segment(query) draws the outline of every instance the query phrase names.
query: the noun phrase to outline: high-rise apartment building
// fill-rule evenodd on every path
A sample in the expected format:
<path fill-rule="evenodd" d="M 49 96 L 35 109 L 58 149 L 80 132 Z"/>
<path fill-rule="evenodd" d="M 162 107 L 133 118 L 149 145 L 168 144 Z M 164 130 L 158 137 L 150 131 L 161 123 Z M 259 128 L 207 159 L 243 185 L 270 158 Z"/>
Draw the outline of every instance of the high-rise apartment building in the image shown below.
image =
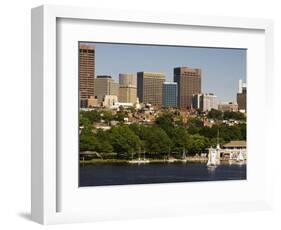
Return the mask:
<path fill-rule="evenodd" d="M 155 72 L 138 72 L 137 75 L 137 95 L 141 103 L 149 103 L 153 105 L 160 106 L 162 106 L 162 100 L 163 84 L 165 81 L 165 76 L 163 73 Z"/>
<path fill-rule="evenodd" d="M 192 104 L 192 108 L 195 109 L 200 109 L 203 111 L 209 111 L 212 109 L 218 109 L 218 103 L 217 96 L 212 93 L 206 93 L 202 94 L 197 94 L 193 95 Z"/>
<path fill-rule="evenodd" d="M 100 75 L 96 77 L 94 83 L 94 90 L 95 96 L 98 100 L 98 102 L 103 102 L 105 95 L 113 95 L 118 96 L 119 88 L 119 84 L 114 81 L 111 76 L 105 75 Z"/>
<path fill-rule="evenodd" d="M 201 92 L 201 69 L 197 69 L 186 67 L 176 67 L 178 68 L 174 68 L 174 82 L 177 82 L 178 86 L 178 107 L 182 108 L 183 109 L 190 109 L 192 106 L 192 98 L 194 94 L 200 94 Z"/>
<path fill-rule="evenodd" d="M 94 87 L 95 67 L 95 46 L 87 44 L 80 44 L 79 47 L 79 87 L 80 107 L 84 108 L 88 107 L 88 100 L 89 98 L 94 96 Z"/>
<path fill-rule="evenodd" d="M 133 103 L 133 104 L 137 102 L 137 96 L 136 79 L 136 75 L 134 74 L 119 74 L 119 93 L 118 98 L 119 102 L 126 103 Z"/>
<path fill-rule="evenodd" d="M 163 85 L 163 106 L 166 107 L 177 107 L 177 83 L 175 82 L 164 82 Z"/>
<path fill-rule="evenodd" d="M 246 83 L 243 83 L 242 80 L 239 80 L 239 89 L 237 95 L 237 102 L 239 111 L 246 112 L 247 106 L 246 102 L 247 92 L 247 87 Z"/>

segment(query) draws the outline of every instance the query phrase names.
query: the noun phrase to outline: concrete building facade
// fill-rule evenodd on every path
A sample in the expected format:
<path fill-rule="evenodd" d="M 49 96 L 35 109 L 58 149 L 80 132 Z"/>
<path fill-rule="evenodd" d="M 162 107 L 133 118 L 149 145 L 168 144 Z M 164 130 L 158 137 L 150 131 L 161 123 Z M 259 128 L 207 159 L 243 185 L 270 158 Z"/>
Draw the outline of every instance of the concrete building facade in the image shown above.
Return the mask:
<path fill-rule="evenodd" d="M 217 96 L 212 93 L 206 93 L 202 94 L 197 94 L 193 95 L 192 104 L 192 108 L 196 109 L 200 109 L 203 111 L 209 111 L 212 109 L 218 109 L 218 103 Z"/>
<path fill-rule="evenodd" d="M 233 112 L 237 112 L 238 110 L 238 104 L 236 103 L 231 102 L 227 103 L 222 103 L 218 105 L 218 109 L 221 111 L 226 112 L 226 111 Z"/>
<path fill-rule="evenodd" d="M 122 85 L 131 85 L 136 87 L 137 83 L 136 76 L 136 74 L 130 73 L 120 73 L 119 76 L 119 84 Z"/>
<path fill-rule="evenodd" d="M 88 100 L 89 98 L 94 96 L 94 89 L 95 67 L 95 46 L 86 44 L 80 44 L 79 47 L 79 89 L 80 107 L 83 108 L 87 108 L 88 106 Z"/>
<path fill-rule="evenodd" d="M 133 104 L 137 102 L 137 92 L 136 79 L 136 75 L 134 74 L 119 74 L 119 93 L 118 98 L 119 102 L 126 103 L 133 103 Z"/>
<path fill-rule="evenodd" d="M 98 100 L 98 102 L 103 102 L 105 95 L 113 95 L 117 97 L 118 97 L 119 91 L 119 84 L 114 81 L 111 76 L 105 75 L 101 75 L 96 78 L 95 77 L 94 86 L 94 90 L 95 96 Z"/>
<path fill-rule="evenodd" d="M 165 81 L 165 76 L 163 73 L 155 72 L 138 72 L 137 75 L 137 95 L 141 103 L 149 103 L 155 106 L 162 106 L 163 96 L 163 84 Z"/>
<path fill-rule="evenodd" d="M 104 98 L 103 102 L 103 106 L 107 108 L 113 107 L 114 105 L 118 103 L 118 97 L 115 95 L 105 95 Z"/>
<path fill-rule="evenodd" d="M 176 67 L 178 68 L 174 68 L 174 82 L 176 82 L 178 86 L 178 106 L 182 109 L 191 109 L 192 105 L 192 98 L 194 94 L 200 94 L 201 92 L 201 69 L 192 68 L 186 67 Z"/>
<path fill-rule="evenodd" d="M 246 112 L 247 108 L 247 88 L 246 83 L 243 83 L 242 80 L 239 80 L 239 89 L 237 95 L 237 102 L 239 111 L 244 112 Z"/>

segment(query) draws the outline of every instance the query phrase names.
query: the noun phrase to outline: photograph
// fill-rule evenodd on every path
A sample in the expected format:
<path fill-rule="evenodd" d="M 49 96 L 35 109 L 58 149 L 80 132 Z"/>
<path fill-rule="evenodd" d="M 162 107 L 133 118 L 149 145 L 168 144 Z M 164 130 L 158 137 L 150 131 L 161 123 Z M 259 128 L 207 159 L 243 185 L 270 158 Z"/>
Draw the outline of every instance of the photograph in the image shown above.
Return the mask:
<path fill-rule="evenodd" d="M 247 49 L 226 47 L 198 47 L 173 45 L 113 43 L 90 41 L 79 41 L 77 45 L 79 94 L 78 102 L 79 124 L 79 152 L 79 187 L 170 183 L 242 180 L 247 180 Z"/>

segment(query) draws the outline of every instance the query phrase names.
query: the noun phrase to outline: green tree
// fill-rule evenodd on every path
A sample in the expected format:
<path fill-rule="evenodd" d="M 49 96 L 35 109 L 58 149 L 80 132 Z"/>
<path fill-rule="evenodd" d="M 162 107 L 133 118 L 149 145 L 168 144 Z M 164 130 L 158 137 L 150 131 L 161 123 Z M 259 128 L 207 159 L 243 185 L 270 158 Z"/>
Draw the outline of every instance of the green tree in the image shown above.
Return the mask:
<path fill-rule="evenodd" d="M 111 142 L 115 152 L 122 154 L 126 153 L 129 157 L 133 154 L 134 154 L 139 150 L 140 146 L 140 140 L 138 136 L 126 125 L 119 125 L 121 126 L 116 126 L 111 129 L 111 133 L 110 142 Z"/>
<path fill-rule="evenodd" d="M 228 142 L 232 140 L 240 140 L 242 139 L 241 132 L 240 128 L 236 125 L 232 126 L 225 125 L 221 125 L 219 128 L 220 132 L 220 136 L 224 141 Z"/>
<path fill-rule="evenodd" d="M 171 137 L 175 126 L 174 125 L 174 120 L 176 116 L 175 114 L 170 112 L 166 111 L 158 117 L 157 117 L 155 122 L 157 126 L 164 130 L 169 137 Z"/>
<path fill-rule="evenodd" d="M 79 123 L 80 128 L 81 126 L 81 135 L 92 135 L 92 128 L 93 128 L 91 124 L 91 123 L 88 118 L 83 116 L 83 115 L 80 114 Z"/>
<path fill-rule="evenodd" d="M 82 117 L 87 118 L 90 122 L 91 123 L 95 122 L 99 122 L 101 118 L 100 115 L 100 113 L 96 110 L 93 110 L 89 111 L 80 111 L 80 117 L 82 114 Z"/>
<path fill-rule="evenodd" d="M 196 135 L 190 135 L 188 139 L 188 153 L 190 154 L 194 154 L 199 153 L 207 151 L 206 150 L 209 146 L 209 140 L 206 138 L 198 134 L 194 134 Z"/>
<path fill-rule="evenodd" d="M 241 124 L 238 125 L 238 126 L 240 130 L 241 138 L 242 140 L 246 140 L 247 136 L 247 128 L 245 123 Z"/>
<path fill-rule="evenodd" d="M 97 140 L 99 141 L 98 144 L 97 152 L 102 153 L 111 153 L 113 152 L 113 148 L 109 141 L 110 140 Z"/>
<path fill-rule="evenodd" d="M 208 112 L 207 116 L 208 118 L 216 120 L 221 120 L 223 119 L 223 115 L 222 111 L 213 109 L 212 109 Z"/>
<path fill-rule="evenodd" d="M 199 134 L 210 139 L 215 138 L 217 138 L 219 127 L 218 125 L 215 125 L 211 127 L 206 126 L 202 127 L 202 128 L 199 132 Z"/>
<path fill-rule="evenodd" d="M 98 149 L 99 148 L 97 139 L 92 135 L 80 135 L 80 151 L 97 151 Z"/>
<path fill-rule="evenodd" d="M 153 154 L 158 154 L 167 155 L 169 152 L 170 151 L 172 142 L 164 130 L 159 127 L 155 125 L 150 127 L 149 127 L 146 133 L 145 139 L 144 140 L 145 144 L 145 148 L 148 153 Z"/>
<path fill-rule="evenodd" d="M 185 149 L 187 149 L 188 145 L 188 134 L 186 130 L 182 127 L 178 127 L 174 129 L 173 128 L 173 132 L 171 137 L 172 143 L 172 152 L 176 152 L 177 153 L 182 154 Z"/>
<path fill-rule="evenodd" d="M 101 119 L 105 121 L 107 123 L 108 123 L 113 120 L 113 115 L 111 110 L 102 110 L 100 113 L 100 115 Z"/>
<path fill-rule="evenodd" d="M 223 118 L 226 120 L 231 120 L 229 119 L 238 120 L 242 120 L 242 121 L 246 120 L 246 118 L 245 114 L 241 113 L 241 112 L 225 111 L 223 115 Z"/>
<path fill-rule="evenodd" d="M 124 122 L 124 119 L 126 116 L 125 112 L 119 112 L 114 115 L 114 120 L 121 122 Z"/>
<path fill-rule="evenodd" d="M 189 133 L 191 134 L 195 134 L 199 132 L 200 130 L 204 125 L 203 121 L 201 119 L 197 118 L 189 118 L 187 124 L 187 128 Z"/>

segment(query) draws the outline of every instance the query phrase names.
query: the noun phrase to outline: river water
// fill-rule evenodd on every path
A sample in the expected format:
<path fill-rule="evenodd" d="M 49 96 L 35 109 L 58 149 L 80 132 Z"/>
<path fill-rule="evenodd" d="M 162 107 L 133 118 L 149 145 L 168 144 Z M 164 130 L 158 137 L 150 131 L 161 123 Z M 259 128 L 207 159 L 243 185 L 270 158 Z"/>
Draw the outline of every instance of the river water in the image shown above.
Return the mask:
<path fill-rule="evenodd" d="M 163 183 L 182 182 L 211 181 L 232 180 L 246 180 L 246 165 L 221 165 L 214 169 L 207 168 L 205 163 L 152 163 L 148 164 L 90 164 L 80 165 L 79 180 L 79 186 L 93 186 L 116 185 L 139 184 Z"/>

